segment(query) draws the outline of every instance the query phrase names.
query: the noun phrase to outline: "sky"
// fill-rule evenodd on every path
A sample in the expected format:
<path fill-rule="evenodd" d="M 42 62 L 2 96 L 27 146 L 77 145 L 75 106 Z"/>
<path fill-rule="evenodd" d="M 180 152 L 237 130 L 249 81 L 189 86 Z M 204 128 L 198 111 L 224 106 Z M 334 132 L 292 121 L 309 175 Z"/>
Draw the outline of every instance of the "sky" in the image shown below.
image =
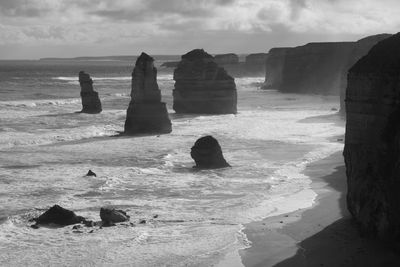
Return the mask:
<path fill-rule="evenodd" d="M 366 36 L 381 33 L 396 33 L 400 27 L 400 0 L 394 0 L 0 0 L 0 59 L 35 59 L 47 57 L 103 56 L 108 55 L 136 55 L 143 51 L 150 54 L 183 54 L 195 48 L 203 48 L 210 53 L 243 53 L 266 52 L 273 47 L 299 46 L 309 42 L 336 41 L 354 41 Z"/>

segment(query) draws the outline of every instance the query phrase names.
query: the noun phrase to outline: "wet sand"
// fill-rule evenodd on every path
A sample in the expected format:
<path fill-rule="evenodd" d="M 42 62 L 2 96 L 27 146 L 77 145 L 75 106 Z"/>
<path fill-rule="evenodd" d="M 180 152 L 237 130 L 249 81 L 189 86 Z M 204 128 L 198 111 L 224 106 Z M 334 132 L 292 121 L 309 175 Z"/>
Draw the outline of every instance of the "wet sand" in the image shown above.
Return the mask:
<path fill-rule="evenodd" d="M 378 241 L 370 240 L 361 237 L 346 208 L 346 180 L 343 156 L 338 152 L 327 158 L 309 165 L 304 173 L 312 178 L 312 187 L 318 196 L 312 208 L 281 215 L 246 225 L 244 232 L 252 243 L 250 248 L 240 251 L 242 262 L 246 267 L 261 266 L 293 267 L 314 266 L 378 266 L 400 266 L 400 256 Z"/>

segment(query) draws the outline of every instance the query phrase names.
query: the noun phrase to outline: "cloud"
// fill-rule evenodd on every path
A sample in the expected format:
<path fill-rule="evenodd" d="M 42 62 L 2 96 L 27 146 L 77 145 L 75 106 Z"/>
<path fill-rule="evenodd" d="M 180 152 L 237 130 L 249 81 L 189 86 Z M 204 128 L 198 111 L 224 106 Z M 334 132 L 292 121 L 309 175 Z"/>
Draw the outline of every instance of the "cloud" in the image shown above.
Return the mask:
<path fill-rule="evenodd" d="M 67 45 L 73 47 L 96 45 L 106 47 L 150 47 L 161 50 L 167 46 L 177 49 L 183 45 L 210 44 L 217 48 L 222 44 L 226 47 L 233 47 L 237 44 L 238 50 L 246 51 L 248 47 L 245 43 L 263 42 L 266 50 L 268 45 L 283 42 L 301 44 L 299 36 L 310 36 L 322 38 L 312 41 L 339 40 L 344 36 L 350 40 L 354 40 L 360 37 L 383 32 L 396 32 L 400 25 L 400 18 L 397 13 L 400 8 L 400 1 L 395 0 L 227 0 L 59 0 L 0 0 L 0 44 L 10 46 L 18 44 L 22 47 L 32 45 L 43 47 Z M 228 39 L 235 43 L 230 44 Z"/>

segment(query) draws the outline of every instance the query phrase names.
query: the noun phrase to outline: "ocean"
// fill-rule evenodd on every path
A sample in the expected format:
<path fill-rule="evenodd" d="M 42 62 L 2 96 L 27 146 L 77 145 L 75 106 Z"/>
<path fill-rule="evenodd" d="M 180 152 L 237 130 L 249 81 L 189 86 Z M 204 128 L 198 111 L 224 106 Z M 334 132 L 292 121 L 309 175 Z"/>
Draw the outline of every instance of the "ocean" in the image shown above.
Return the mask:
<path fill-rule="evenodd" d="M 172 110 L 172 91 L 174 83 L 171 69 L 158 68 L 158 83 L 169 111 L 173 129 L 172 134 L 134 137 L 116 137 L 122 131 L 130 98 L 131 76 L 134 62 L 122 61 L 54 61 L 0 61 L 0 266 L 228 266 L 233 262 L 241 267 L 238 251 L 252 245 L 241 230 L 250 222 L 312 206 L 317 194 L 310 189 L 311 179 L 302 173 L 307 165 L 343 149 L 343 144 L 331 140 L 344 133 L 344 127 L 329 121 L 309 119 L 335 114 L 340 102 L 336 98 L 310 95 L 282 94 L 274 90 L 260 90 L 264 77 L 235 78 L 238 94 L 238 115 L 179 115 Z M 133 224 L 123 223 L 113 227 L 73 229 L 73 225 L 61 228 L 47 227 L 31 229 L 29 219 L 39 215 L 56 203 L 94 221 L 99 221 L 99 211 L 101 206 L 113 206 L 127 211 Z M 233 167 L 214 170 L 196 170 L 190 155 L 190 148 L 198 138 L 205 135 L 212 135 L 220 142 L 225 158 Z M 94 79 L 94 88 L 102 99 L 103 112 L 95 115 L 75 113 L 81 110 L 80 89 L 77 76 L 80 70 L 86 71 Z M 85 177 L 89 169 L 96 173 L 98 177 Z"/>

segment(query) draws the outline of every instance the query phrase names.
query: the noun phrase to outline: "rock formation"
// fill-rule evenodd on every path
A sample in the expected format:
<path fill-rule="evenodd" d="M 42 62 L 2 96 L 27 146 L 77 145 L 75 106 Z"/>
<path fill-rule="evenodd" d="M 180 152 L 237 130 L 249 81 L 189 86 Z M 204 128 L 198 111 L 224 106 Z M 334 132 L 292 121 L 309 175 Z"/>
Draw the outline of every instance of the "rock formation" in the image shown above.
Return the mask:
<path fill-rule="evenodd" d="M 81 94 L 82 104 L 83 107 L 81 112 L 84 113 L 94 114 L 102 112 L 102 108 L 100 100 L 98 94 L 93 88 L 93 81 L 88 74 L 83 71 L 79 71 L 79 81 L 81 89 L 80 96 Z"/>
<path fill-rule="evenodd" d="M 265 82 L 263 88 L 266 89 L 277 89 L 281 87 L 283 76 L 282 78 L 285 61 L 286 51 L 291 48 L 273 48 L 269 51 L 269 55 L 266 60 L 265 67 Z"/>
<path fill-rule="evenodd" d="M 356 42 L 348 59 L 348 61 L 344 72 L 343 70 L 341 78 L 340 95 L 340 113 L 345 115 L 345 107 L 344 100 L 346 92 L 347 84 L 347 77 L 348 71 L 361 57 L 365 56 L 372 47 L 380 41 L 385 39 L 391 36 L 390 34 L 378 34 L 361 39 Z"/>
<path fill-rule="evenodd" d="M 96 173 L 95 173 L 91 170 L 90 169 L 86 175 L 87 176 L 92 176 L 97 177 Z"/>
<path fill-rule="evenodd" d="M 236 54 L 230 53 L 226 54 L 219 54 L 214 56 L 215 62 L 219 65 L 237 64 L 239 63 L 239 58 Z"/>
<path fill-rule="evenodd" d="M 344 155 L 348 185 L 347 202 L 349 210 L 364 233 L 370 235 L 393 241 L 400 241 L 400 126 L 400 32 L 378 43 L 349 70 L 346 97 L 346 111 L 347 119 Z"/>
<path fill-rule="evenodd" d="M 130 217 L 125 212 L 121 210 L 117 210 L 113 208 L 102 207 L 100 210 L 100 217 L 103 223 L 103 225 L 111 225 L 115 223 L 128 221 Z"/>
<path fill-rule="evenodd" d="M 331 43 L 312 43 L 286 50 L 284 68 L 283 66 L 282 81 L 279 90 L 283 92 L 294 93 L 305 93 L 331 95 L 340 95 L 341 75 L 345 68 L 351 51 L 353 47 L 354 42 L 333 42 Z"/>
<path fill-rule="evenodd" d="M 64 226 L 74 224 L 81 223 L 86 221 L 84 217 L 78 216 L 72 211 L 63 208 L 57 205 L 55 205 L 38 217 L 31 220 L 36 221 L 36 225 L 45 224 L 56 224 L 62 226 Z"/>
<path fill-rule="evenodd" d="M 251 65 L 265 65 L 266 61 L 268 57 L 268 53 L 253 53 L 255 54 L 250 54 L 246 56 L 245 61 L 246 64 Z"/>
<path fill-rule="evenodd" d="M 223 157 L 222 150 L 217 140 L 211 136 L 207 136 L 199 138 L 194 145 L 191 149 L 191 157 L 195 160 L 196 166 L 194 167 L 203 169 L 218 168 L 228 167 L 230 166 Z"/>
<path fill-rule="evenodd" d="M 233 78 L 222 68 L 215 63 L 214 58 L 202 49 L 196 49 L 184 55 L 174 72 L 175 88 L 173 91 L 173 96 L 174 100 L 173 107 L 176 113 L 219 114 L 237 113 L 237 97 L 236 86 Z"/>
<path fill-rule="evenodd" d="M 142 53 L 136 62 L 132 75 L 132 83 L 131 100 L 127 112 L 124 130 L 124 134 L 170 133 L 172 129 L 165 103 L 161 102 L 161 94 L 157 82 L 157 71 L 154 65 L 154 59 L 145 53 Z"/>

